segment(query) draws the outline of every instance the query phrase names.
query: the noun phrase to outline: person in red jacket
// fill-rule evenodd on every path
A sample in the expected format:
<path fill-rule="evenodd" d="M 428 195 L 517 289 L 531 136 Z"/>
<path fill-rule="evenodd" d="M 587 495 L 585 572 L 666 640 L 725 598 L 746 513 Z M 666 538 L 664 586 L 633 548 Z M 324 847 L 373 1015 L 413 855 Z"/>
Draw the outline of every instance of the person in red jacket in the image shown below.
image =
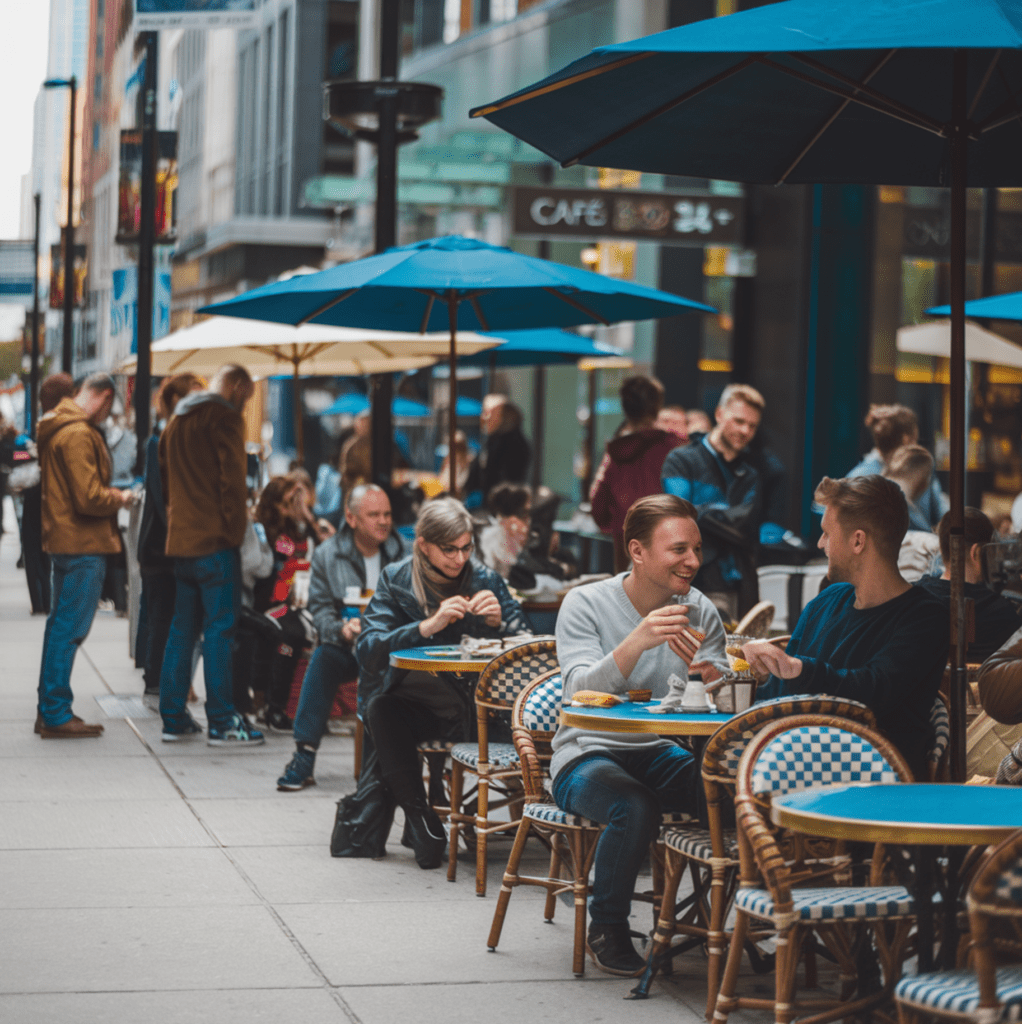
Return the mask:
<path fill-rule="evenodd" d="M 623 541 L 623 526 L 627 511 L 638 499 L 661 492 L 660 474 L 666 455 L 686 441 L 682 435 L 656 427 L 656 419 L 663 406 L 664 388 L 658 379 L 645 375 L 633 375 L 624 381 L 620 390 L 620 398 L 626 421 L 607 445 L 605 454 L 594 480 L 590 494 L 593 518 L 602 531 L 613 535 L 616 573 L 625 572 L 630 562 Z"/>

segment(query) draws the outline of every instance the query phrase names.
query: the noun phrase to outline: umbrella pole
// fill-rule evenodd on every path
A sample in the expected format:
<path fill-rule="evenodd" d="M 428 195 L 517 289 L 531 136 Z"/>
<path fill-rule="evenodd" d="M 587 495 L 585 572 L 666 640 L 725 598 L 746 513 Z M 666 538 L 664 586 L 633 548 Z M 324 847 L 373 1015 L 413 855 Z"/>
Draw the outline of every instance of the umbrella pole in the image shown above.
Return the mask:
<path fill-rule="evenodd" d="M 964 782 L 966 770 L 966 607 L 964 590 L 965 420 L 965 329 L 964 314 L 965 292 L 967 158 L 968 154 L 966 88 L 966 52 L 960 49 L 953 54 L 952 132 L 950 141 L 951 183 L 950 232 L 951 236 L 950 271 L 951 338 L 950 355 L 950 488 L 951 666 L 949 690 L 950 735 L 950 772 L 952 781 Z"/>
<path fill-rule="evenodd" d="M 452 497 L 457 495 L 457 475 L 455 443 L 457 412 L 456 408 L 458 392 L 456 369 L 456 336 L 458 309 L 458 301 L 453 290 L 448 295 L 448 307 L 450 332 L 449 355 L 449 428 L 448 449 L 449 475 L 449 490 Z"/>
<path fill-rule="evenodd" d="M 299 372 L 299 359 L 294 359 L 293 364 L 293 390 L 294 420 L 297 455 L 296 461 L 300 466 L 304 464 L 304 445 L 301 384 Z"/>

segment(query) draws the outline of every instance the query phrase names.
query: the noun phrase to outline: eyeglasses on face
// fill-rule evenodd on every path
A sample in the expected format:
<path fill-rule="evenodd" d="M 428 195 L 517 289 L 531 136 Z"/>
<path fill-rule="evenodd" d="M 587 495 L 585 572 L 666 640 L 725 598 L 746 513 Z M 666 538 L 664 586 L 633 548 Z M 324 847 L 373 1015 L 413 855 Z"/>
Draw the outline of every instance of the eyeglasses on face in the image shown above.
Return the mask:
<path fill-rule="evenodd" d="M 469 557 L 474 549 L 474 543 L 470 542 L 464 546 L 446 545 L 436 545 L 445 557 L 452 557 L 456 554 L 462 554 Z"/>

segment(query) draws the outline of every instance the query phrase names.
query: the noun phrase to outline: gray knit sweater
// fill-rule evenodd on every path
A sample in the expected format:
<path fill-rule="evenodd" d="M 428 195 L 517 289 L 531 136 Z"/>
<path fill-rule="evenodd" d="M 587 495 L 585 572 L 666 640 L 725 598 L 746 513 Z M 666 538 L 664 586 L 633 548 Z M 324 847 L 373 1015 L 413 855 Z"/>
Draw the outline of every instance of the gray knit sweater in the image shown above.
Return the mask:
<path fill-rule="evenodd" d="M 558 615 L 556 628 L 557 652 L 562 673 L 564 702 L 569 703 L 572 693 L 586 689 L 621 694 L 630 689 L 652 688 L 654 697 L 663 697 L 668 691 L 667 679 L 673 673 L 687 681 L 687 666 L 665 643 L 643 653 L 628 679 L 622 675 L 612 654 L 615 649 L 643 620 L 624 591 L 623 582 L 628 573 L 623 573 L 610 579 L 574 589 L 566 596 Z M 602 749 L 652 746 L 666 742 L 653 734 L 600 732 L 569 727 L 561 725 L 553 741 L 553 755 L 550 768 L 552 778 L 567 764 L 589 752 Z M 700 591 L 692 588 L 687 596 L 674 599 L 676 603 L 687 606 L 691 626 L 704 632 L 706 636 L 696 658 L 709 661 L 723 671 L 727 669 L 724 628 L 716 608 Z"/>

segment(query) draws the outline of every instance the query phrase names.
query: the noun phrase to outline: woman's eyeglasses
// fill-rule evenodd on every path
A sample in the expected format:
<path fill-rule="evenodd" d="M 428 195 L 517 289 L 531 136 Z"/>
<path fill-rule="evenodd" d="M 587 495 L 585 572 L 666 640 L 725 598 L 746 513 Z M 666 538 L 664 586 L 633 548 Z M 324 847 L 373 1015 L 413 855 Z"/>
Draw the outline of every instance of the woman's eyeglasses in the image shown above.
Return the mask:
<path fill-rule="evenodd" d="M 446 557 L 452 557 L 456 554 L 462 554 L 469 557 L 474 549 L 474 543 L 471 542 L 463 546 L 447 545 L 437 545 L 442 554 Z"/>

